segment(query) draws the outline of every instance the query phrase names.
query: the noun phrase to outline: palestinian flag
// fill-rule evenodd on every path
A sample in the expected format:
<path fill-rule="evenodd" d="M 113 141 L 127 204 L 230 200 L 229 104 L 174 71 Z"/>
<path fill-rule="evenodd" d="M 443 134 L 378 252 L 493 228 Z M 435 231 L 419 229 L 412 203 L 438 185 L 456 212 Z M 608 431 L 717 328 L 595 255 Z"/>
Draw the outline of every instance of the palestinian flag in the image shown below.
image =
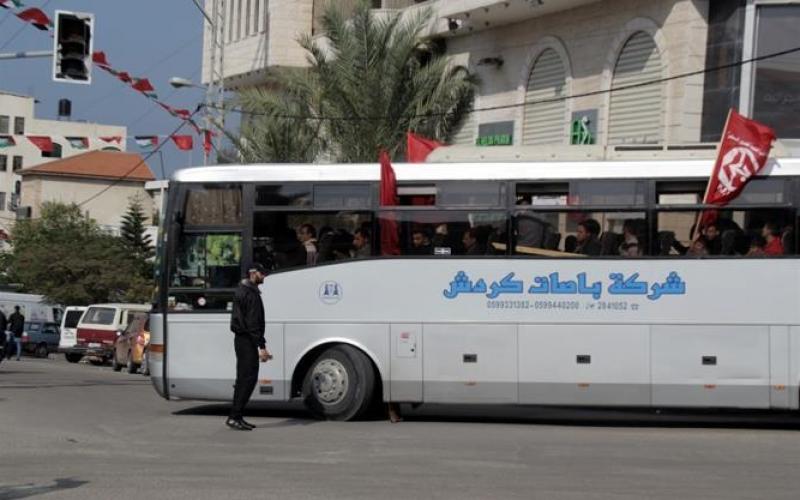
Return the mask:
<path fill-rule="evenodd" d="M 158 136 L 135 136 L 135 141 L 138 146 L 142 148 L 149 149 L 154 148 L 158 146 L 159 140 Z"/>
<path fill-rule="evenodd" d="M 38 148 L 44 153 L 52 153 L 54 148 L 52 140 L 49 136 L 26 136 L 28 140 Z"/>
<path fill-rule="evenodd" d="M 0 0 L 0 7 L 7 9 L 11 9 L 13 5 L 15 8 L 20 8 L 24 6 L 24 4 L 19 0 Z"/>
<path fill-rule="evenodd" d="M 107 143 L 117 142 L 115 143 L 120 144 L 121 144 L 122 138 L 122 136 L 108 136 L 104 137 L 100 137 L 101 140 Z"/>
<path fill-rule="evenodd" d="M 36 8 L 30 8 L 15 15 L 22 20 L 30 23 L 38 29 L 43 31 L 47 31 L 52 27 L 52 23 L 48 16 L 40 9 Z"/>
<path fill-rule="evenodd" d="M 17 145 L 12 135 L 0 135 L 0 148 L 5 148 L 13 146 Z"/>
<path fill-rule="evenodd" d="M 70 144 L 73 149 L 89 149 L 89 137 L 64 137 Z"/>

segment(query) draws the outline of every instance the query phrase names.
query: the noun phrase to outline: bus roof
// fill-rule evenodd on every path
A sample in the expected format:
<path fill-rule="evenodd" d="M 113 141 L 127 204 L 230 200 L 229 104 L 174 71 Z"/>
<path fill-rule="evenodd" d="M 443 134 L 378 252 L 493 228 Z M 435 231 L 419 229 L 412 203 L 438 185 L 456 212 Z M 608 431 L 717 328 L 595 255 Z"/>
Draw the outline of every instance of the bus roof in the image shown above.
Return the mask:
<path fill-rule="evenodd" d="M 417 182 L 451 180 L 553 180 L 562 179 L 637 179 L 708 178 L 715 160 L 629 160 L 625 161 L 516 162 L 458 163 L 393 164 L 398 182 Z M 278 182 L 334 182 L 339 181 L 374 182 L 380 179 L 380 165 L 376 164 L 261 164 L 210 166 L 185 169 L 175 172 L 172 180 L 182 183 Z M 800 158 L 786 159 L 770 159 L 761 175 L 786 176 L 800 176 Z"/>

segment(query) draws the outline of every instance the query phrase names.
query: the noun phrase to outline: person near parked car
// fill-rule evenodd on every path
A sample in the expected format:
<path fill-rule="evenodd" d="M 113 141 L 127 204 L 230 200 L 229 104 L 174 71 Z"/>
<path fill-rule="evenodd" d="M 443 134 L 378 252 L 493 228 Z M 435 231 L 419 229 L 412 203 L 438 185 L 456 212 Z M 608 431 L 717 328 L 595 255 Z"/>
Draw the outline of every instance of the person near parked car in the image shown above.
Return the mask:
<path fill-rule="evenodd" d="M 8 328 L 12 335 L 15 343 L 16 353 L 16 360 L 19 361 L 21 356 L 22 348 L 22 336 L 24 331 L 25 319 L 24 315 L 21 314 L 19 305 L 14 306 L 14 313 L 11 314 L 8 319 Z M 11 358 L 9 350 L 7 357 Z"/>
<path fill-rule="evenodd" d="M 241 282 L 234 297 L 230 328 L 234 335 L 234 346 L 237 364 L 237 370 L 231 412 L 225 424 L 233 430 L 251 431 L 255 426 L 245 421 L 243 417 L 244 410 L 257 384 L 259 365 L 259 361 L 266 362 L 272 357 L 266 347 L 265 334 L 265 312 L 259 287 L 268 273 L 263 265 L 256 263 L 248 269 L 248 277 Z"/>

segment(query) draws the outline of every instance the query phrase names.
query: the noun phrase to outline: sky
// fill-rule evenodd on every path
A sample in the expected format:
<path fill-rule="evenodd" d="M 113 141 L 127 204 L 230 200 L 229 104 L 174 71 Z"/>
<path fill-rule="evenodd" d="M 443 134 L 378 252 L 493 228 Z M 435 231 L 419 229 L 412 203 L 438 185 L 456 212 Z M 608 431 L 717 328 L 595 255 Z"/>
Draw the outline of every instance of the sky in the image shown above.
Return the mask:
<path fill-rule="evenodd" d="M 191 0 L 23 0 L 27 7 L 40 7 L 52 18 L 56 9 L 91 13 L 95 15 L 94 50 L 104 50 L 112 67 L 129 72 L 133 77 L 148 77 L 161 100 L 174 107 L 192 110 L 205 98 L 202 90 L 190 88 L 175 90 L 168 83 L 170 77 L 177 76 L 191 79 L 200 84 L 202 52 L 203 18 Z M 32 96 L 39 100 L 34 113 L 37 118 L 56 119 L 59 98 L 72 100 L 72 120 L 128 126 L 128 151 L 147 154 L 131 140 L 134 135 L 169 135 L 181 122 L 107 73 L 93 68 L 91 85 L 83 85 L 52 82 L 51 58 L 0 60 L 0 90 Z M 48 34 L 22 22 L 7 10 L 0 9 L 0 53 L 51 49 L 53 41 Z M 202 141 L 195 135 L 195 150 L 191 153 L 178 151 L 172 143 L 163 146 L 164 173 L 168 176 L 177 169 L 202 164 Z M 157 152 L 148 162 L 155 175 L 162 178 L 161 160 Z M 179 133 L 184 134 L 193 133 L 187 125 Z"/>

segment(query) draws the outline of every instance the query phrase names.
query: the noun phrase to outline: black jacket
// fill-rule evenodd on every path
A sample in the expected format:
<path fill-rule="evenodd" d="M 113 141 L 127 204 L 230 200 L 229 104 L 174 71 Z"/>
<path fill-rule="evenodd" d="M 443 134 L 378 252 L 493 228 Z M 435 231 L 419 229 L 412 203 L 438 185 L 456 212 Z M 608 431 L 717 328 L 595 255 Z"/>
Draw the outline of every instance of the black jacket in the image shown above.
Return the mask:
<path fill-rule="evenodd" d="M 9 324 L 8 329 L 18 338 L 22 336 L 24 329 L 25 318 L 21 313 L 15 312 L 9 316 L 8 321 Z"/>
<path fill-rule="evenodd" d="M 237 335 L 245 335 L 251 337 L 253 341 L 257 342 L 260 348 L 266 347 L 265 336 L 265 313 L 260 290 L 248 280 L 243 280 L 236 291 L 233 303 L 233 308 L 230 327 L 232 332 Z"/>

